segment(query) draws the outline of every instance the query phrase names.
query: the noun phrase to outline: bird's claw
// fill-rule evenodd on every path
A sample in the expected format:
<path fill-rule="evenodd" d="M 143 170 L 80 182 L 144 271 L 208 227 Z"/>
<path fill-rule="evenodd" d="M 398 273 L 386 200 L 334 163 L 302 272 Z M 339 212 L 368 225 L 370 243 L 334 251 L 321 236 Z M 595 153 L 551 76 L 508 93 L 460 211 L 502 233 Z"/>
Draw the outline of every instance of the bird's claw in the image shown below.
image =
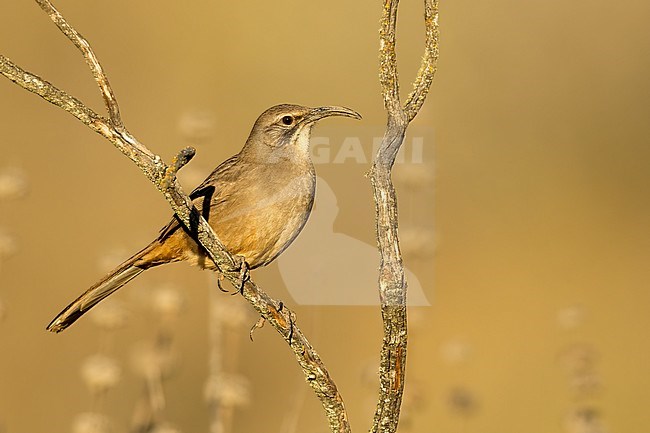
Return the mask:
<path fill-rule="evenodd" d="M 254 340 L 253 337 L 254 332 L 258 329 L 262 328 L 264 325 L 266 321 L 267 320 L 263 318 L 265 317 L 260 317 L 250 330 L 249 332 L 249 336 L 252 342 Z"/>
<path fill-rule="evenodd" d="M 228 290 L 224 289 L 221 283 L 223 281 L 224 277 L 225 276 L 221 273 L 220 272 L 217 278 L 217 285 L 220 291 L 224 292 L 225 293 L 230 293 Z"/>

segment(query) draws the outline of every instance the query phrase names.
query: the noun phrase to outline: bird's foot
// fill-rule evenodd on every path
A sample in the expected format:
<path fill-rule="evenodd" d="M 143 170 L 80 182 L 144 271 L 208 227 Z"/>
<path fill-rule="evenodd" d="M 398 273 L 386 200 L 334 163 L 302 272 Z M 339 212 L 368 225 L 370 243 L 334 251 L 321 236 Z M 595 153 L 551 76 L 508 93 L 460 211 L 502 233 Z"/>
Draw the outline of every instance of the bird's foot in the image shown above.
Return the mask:
<path fill-rule="evenodd" d="M 295 313 L 289 309 L 287 308 L 286 307 L 288 318 L 289 330 L 288 341 L 289 345 L 291 345 L 293 340 L 294 326 L 295 320 Z M 278 305 L 275 310 L 279 313 L 282 313 L 285 308 L 285 307 L 282 301 L 279 301 Z"/>

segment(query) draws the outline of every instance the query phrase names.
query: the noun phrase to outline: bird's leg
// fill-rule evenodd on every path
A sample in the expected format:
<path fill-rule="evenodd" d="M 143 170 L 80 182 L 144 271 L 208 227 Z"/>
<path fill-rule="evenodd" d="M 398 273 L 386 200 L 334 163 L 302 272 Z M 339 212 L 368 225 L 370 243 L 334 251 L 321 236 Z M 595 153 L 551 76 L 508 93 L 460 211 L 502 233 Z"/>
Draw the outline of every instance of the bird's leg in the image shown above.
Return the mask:
<path fill-rule="evenodd" d="M 239 293 L 243 295 L 244 288 L 245 284 L 249 279 L 250 281 L 250 271 L 249 273 L 250 268 L 244 257 L 238 256 L 241 260 L 240 261 L 240 280 Z"/>
<path fill-rule="evenodd" d="M 294 329 L 295 315 L 293 311 L 289 310 L 289 331 L 288 342 L 291 347 Z"/>
<path fill-rule="evenodd" d="M 295 313 L 289 309 L 287 308 L 288 315 L 289 321 L 289 333 L 288 340 L 290 346 L 292 344 L 292 340 L 294 329 L 295 317 Z M 282 301 L 279 301 L 276 310 L 278 313 L 282 313 L 285 307 Z"/>

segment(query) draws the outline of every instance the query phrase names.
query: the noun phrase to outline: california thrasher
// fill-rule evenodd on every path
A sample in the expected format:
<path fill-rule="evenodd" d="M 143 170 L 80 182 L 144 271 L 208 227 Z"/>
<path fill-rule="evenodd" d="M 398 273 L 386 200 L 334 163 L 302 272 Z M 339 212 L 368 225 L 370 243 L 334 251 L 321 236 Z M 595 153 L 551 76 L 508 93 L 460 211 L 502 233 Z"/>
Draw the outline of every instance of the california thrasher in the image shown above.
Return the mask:
<path fill-rule="evenodd" d="M 190 195 L 194 205 L 209 223 L 223 244 L 232 255 L 241 256 L 250 269 L 269 264 L 291 244 L 306 223 L 312 208 L 315 191 L 315 172 L 309 151 L 310 130 L 316 122 L 328 116 L 362 117 L 349 108 L 328 106 L 316 108 L 284 104 L 270 108 L 260 115 L 241 151 L 218 166 Z M 50 331 L 60 333 L 95 305 L 147 269 L 170 262 L 185 261 L 205 269 L 215 270 L 216 266 L 190 235 L 175 216 L 153 242 L 121 264 L 64 309 L 46 328 Z"/>

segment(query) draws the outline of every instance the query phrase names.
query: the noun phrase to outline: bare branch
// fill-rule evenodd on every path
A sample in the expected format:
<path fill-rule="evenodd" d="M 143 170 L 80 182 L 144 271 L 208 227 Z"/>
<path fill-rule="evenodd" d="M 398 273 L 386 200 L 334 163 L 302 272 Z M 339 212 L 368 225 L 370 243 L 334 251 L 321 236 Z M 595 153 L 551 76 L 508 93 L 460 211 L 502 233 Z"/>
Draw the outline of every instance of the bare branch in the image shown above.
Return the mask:
<path fill-rule="evenodd" d="M 405 109 L 408 121 L 411 121 L 417 114 L 425 100 L 432 83 L 436 68 L 439 53 L 438 44 L 439 33 L 438 22 L 438 0 L 425 0 L 425 13 L 424 13 L 426 37 L 425 44 L 425 50 L 417 76 L 413 86 L 413 90 L 409 95 L 405 104 Z"/>
<path fill-rule="evenodd" d="M 240 263 L 229 254 L 210 226 L 193 205 L 190 199 L 183 191 L 176 179 L 176 172 L 192 158 L 194 150 L 188 147 L 179 153 L 171 167 L 167 166 L 162 159 L 136 140 L 124 127 L 120 118 L 117 100 L 103 71 L 89 44 L 47 0 L 36 0 L 62 31 L 82 52 L 101 90 L 111 119 L 106 119 L 88 108 L 81 102 L 41 78 L 22 69 L 0 54 L 0 73 L 23 88 L 37 94 L 53 104 L 69 112 L 86 125 L 106 138 L 135 163 L 163 194 L 180 220 L 194 238 L 205 250 L 225 277 L 237 287 L 240 283 Z M 294 313 L 270 297 L 250 280 L 243 287 L 243 296 L 262 317 L 271 324 L 290 346 L 309 383 L 324 407 L 332 432 L 348 433 L 350 429 L 346 411 L 337 388 L 322 360 L 297 325 Z"/>
<path fill-rule="evenodd" d="M 63 109 L 78 119 L 85 125 L 106 138 L 118 147 L 124 153 L 132 159 L 137 158 L 134 151 L 128 143 L 124 144 L 120 141 L 116 139 L 116 133 L 112 130 L 109 119 L 101 116 L 86 106 L 79 100 L 63 91 L 42 78 L 23 69 L 4 56 L 0 54 L 0 74 L 1 74 L 19 86 L 41 97 L 47 101 Z"/>
<path fill-rule="evenodd" d="M 383 341 L 380 353 L 380 388 L 378 401 L 371 432 L 382 432 L 393 433 L 397 430 L 404 385 L 407 339 L 406 282 L 404 278 L 404 270 L 399 247 L 397 228 L 397 198 L 390 176 L 390 166 L 383 163 L 378 155 L 370 173 L 370 177 L 375 201 L 376 219 L 376 233 L 381 256 L 379 279 L 379 287 L 383 325 Z M 393 123 L 389 123 L 389 129 L 384 137 L 384 144 L 387 148 L 394 143 L 402 143 L 407 126 L 400 127 Z"/>
<path fill-rule="evenodd" d="M 399 84 L 395 49 L 396 37 L 395 33 L 396 27 L 398 6 L 399 0 L 385 0 L 383 13 L 380 22 L 380 82 L 384 99 L 384 104 L 388 112 L 395 115 L 401 111 L 401 105 L 399 93 Z"/>
<path fill-rule="evenodd" d="M 117 130 L 121 130 L 123 126 L 116 98 L 101 65 L 98 60 L 91 47 L 83 36 L 70 25 L 52 4 L 49 0 L 35 0 L 42 10 L 46 12 L 52 20 L 66 37 L 80 50 L 94 77 L 100 89 L 112 124 Z"/>
<path fill-rule="evenodd" d="M 196 154 L 196 150 L 192 147 L 188 146 L 180 151 L 177 155 L 173 158 L 172 163 L 167 169 L 162 180 L 160 185 L 163 190 L 167 190 L 171 188 L 173 183 L 176 178 L 177 172 L 191 160 Z"/>
<path fill-rule="evenodd" d="M 108 121 L 83 104 L 77 99 L 69 95 L 38 76 L 24 70 L 20 67 L 4 56 L 0 54 L 0 73 L 7 78 L 16 84 L 25 89 L 40 96 L 49 102 L 60 107 L 74 116 L 87 126 L 101 134 L 108 126 Z"/>
<path fill-rule="evenodd" d="M 297 325 L 295 321 L 295 314 L 286 307 L 272 299 L 252 282 L 246 282 L 243 295 L 250 304 L 280 333 L 290 346 L 303 371 L 305 378 L 316 394 L 324 408 L 329 421 L 331 431 L 338 433 L 349 433 L 351 430 L 342 398 L 331 376 L 317 353 Z M 226 273 L 228 279 L 232 281 Z"/>
<path fill-rule="evenodd" d="M 379 279 L 379 286 L 384 334 L 380 357 L 380 388 L 378 401 L 371 432 L 394 433 L 397 429 L 404 387 L 407 341 L 406 284 L 398 237 L 398 211 L 396 194 L 391 179 L 391 170 L 404 138 L 409 122 L 415 117 L 425 100 L 435 72 L 438 52 L 437 0 L 425 0 L 426 46 L 420 69 L 404 108 L 400 104 L 398 77 L 395 49 L 395 34 L 397 19 L 398 0 L 385 0 L 380 32 L 380 69 L 379 76 L 388 117 L 387 128 L 369 175 L 373 190 L 376 214 L 376 234 L 381 257 Z"/>

